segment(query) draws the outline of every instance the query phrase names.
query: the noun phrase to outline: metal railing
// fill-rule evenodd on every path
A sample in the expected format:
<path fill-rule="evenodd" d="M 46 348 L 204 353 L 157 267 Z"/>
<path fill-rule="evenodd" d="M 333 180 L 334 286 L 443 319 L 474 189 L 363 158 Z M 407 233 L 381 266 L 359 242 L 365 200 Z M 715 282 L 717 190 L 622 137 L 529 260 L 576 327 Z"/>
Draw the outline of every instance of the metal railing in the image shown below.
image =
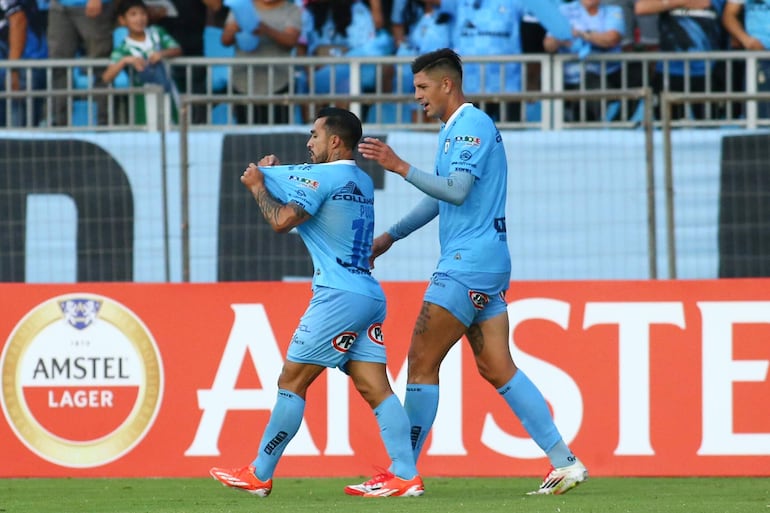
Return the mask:
<path fill-rule="evenodd" d="M 293 57 L 288 61 L 283 58 L 178 58 L 170 62 L 171 69 L 193 87 L 181 94 L 207 100 L 199 104 L 203 114 L 189 120 L 195 128 L 231 128 L 237 124 L 233 118 L 231 105 L 259 100 L 261 104 L 287 107 L 289 115 L 288 124 L 306 124 L 314 106 L 345 102 L 369 124 L 379 126 L 419 128 L 433 122 L 401 107 L 413 104 L 413 94 L 403 87 L 411 57 L 386 57 Z M 10 73 L 5 73 L 0 99 L 9 112 L 13 102 L 20 103 L 27 116 L 23 126 L 15 126 L 8 115 L 0 127 L 19 129 L 53 128 L 57 130 L 81 130 L 148 129 L 133 117 L 134 104 L 127 106 L 135 95 L 124 86 L 112 84 L 104 87 L 108 92 L 107 113 L 101 113 L 101 120 L 94 118 L 94 104 L 100 72 L 109 62 L 104 59 L 73 59 L 69 60 L 5 61 L 6 70 L 19 69 L 27 84 L 23 91 L 10 91 Z M 469 95 L 483 107 L 496 103 L 519 102 L 518 119 L 499 118 L 500 128 L 564 129 L 569 128 L 638 126 L 643 107 L 601 98 L 602 117 L 590 121 L 581 105 L 578 119 L 565 119 L 563 97 L 548 95 L 568 91 L 564 81 L 564 65 L 576 59 L 570 55 L 529 54 L 525 55 L 464 57 L 465 63 L 479 63 L 482 67 L 502 64 L 519 64 L 522 70 L 521 94 Z M 620 91 L 654 86 L 657 63 L 663 67 L 659 79 L 664 92 L 670 92 L 672 63 L 684 63 L 683 94 L 737 93 L 744 89 L 749 95 L 757 90 L 756 76 L 759 60 L 770 60 L 770 52 L 721 52 L 676 54 L 660 52 L 632 52 L 590 57 L 580 63 L 580 82 L 574 91 L 582 93 L 590 90 L 585 81 L 587 64 L 598 65 L 604 71 L 612 63 L 620 63 Z M 738 111 L 729 103 L 716 109 L 706 104 L 706 114 L 701 120 L 688 115 L 672 121 L 672 126 L 719 126 L 728 125 L 753 127 L 770 125 L 770 119 L 759 118 L 755 110 Z M 258 68 L 267 73 L 268 86 L 278 89 L 275 70 L 288 68 L 291 78 L 286 92 L 259 96 L 241 94 L 234 89 L 230 74 L 233 67 L 246 67 L 248 75 Z M 331 91 L 337 82 L 337 64 L 349 64 L 350 91 L 344 94 L 317 94 L 314 90 L 318 68 L 331 65 Z M 67 100 L 67 119 L 61 126 L 53 126 L 54 111 L 53 100 L 61 95 Z M 709 71 L 703 78 L 703 91 L 692 90 L 697 81 L 696 64 L 705 62 Z M 373 71 L 376 78 L 374 89 L 361 90 L 361 73 Z M 63 74 L 66 88 L 53 89 L 54 74 Z M 43 78 L 44 88 L 33 89 L 35 75 Z M 601 83 L 599 90 L 611 89 L 607 83 Z M 527 90 L 527 83 L 536 83 L 535 89 Z M 36 109 L 42 111 L 37 120 L 33 115 Z M 654 125 L 660 126 L 661 120 L 658 114 Z M 243 124 L 251 124 L 255 121 L 248 117 Z M 506 83 L 495 87 L 504 92 Z M 659 99 L 655 96 L 653 101 L 657 110 Z M 116 109 L 116 99 L 124 104 Z"/>
<path fill-rule="evenodd" d="M 669 278 L 674 279 L 678 278 L 677 267 L 677 245 L 676 238 L 675 205 L 674 166 L 672 136 L 672 131 L 676 125 L 672 117 L 672 108 L 678 105 L 695 104 L 705 104 L 713 102 L 739 102 L 745 105 L 751 122 L 747 122 L 747 128 L 752 129 L 756 128 L 759 123 L 756 117 L 758 101 L 770 102 L 770 92 L 764 93 L 712 93 L 704 94 L 662 93 L 660 97 L 661 105 L 661 122 L 664 184 L 665 196 L 667 264 L 667 273 Z"/>

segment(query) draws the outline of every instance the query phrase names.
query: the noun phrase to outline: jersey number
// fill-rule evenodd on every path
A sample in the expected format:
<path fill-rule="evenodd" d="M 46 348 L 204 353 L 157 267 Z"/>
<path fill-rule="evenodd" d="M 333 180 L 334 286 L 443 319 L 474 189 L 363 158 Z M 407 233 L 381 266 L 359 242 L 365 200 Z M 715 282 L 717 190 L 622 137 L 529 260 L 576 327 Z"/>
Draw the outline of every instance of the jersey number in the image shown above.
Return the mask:
<path fill-rule="evenodd" d="M 371 241 L 373 236 L 374 226 L 374 222 L 359 218 L 353 221 L 351 227 L 355 231 L 350 266 L 358 268 L 368 270 L 369 266 L 368 258 L 371 253 Z"/>

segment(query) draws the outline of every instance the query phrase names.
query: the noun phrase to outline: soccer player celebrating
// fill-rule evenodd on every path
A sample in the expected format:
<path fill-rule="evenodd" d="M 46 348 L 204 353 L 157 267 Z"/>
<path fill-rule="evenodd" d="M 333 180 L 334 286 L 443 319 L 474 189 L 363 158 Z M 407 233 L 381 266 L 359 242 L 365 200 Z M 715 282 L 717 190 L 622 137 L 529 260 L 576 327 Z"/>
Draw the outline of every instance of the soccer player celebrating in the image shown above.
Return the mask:
<path fill-rule="evenodd" d="M 269 155 L 244 170 L 241 181 L 254 197 L 265 219 L 277 233 L 286 233 L 295 227 L 310 253 L 314 267 L 312 287 L 313 296 L 293 336 L 279 380 L 277 400 L 261 440 L 257 457 L 250 465 L 237 469 L 211 468 L 210 475 L 224 485 L 263 497 L 270 495 L 274 470 L 287 445 L 297 433 L 303 417 L 307 388 L 327 368 L 339 367 L 351 377 L 356 388 L 374 411 L 384 445 L 391 460 L 392 475 L 360 495 L 372 497 L 419 496 L 424 493 L 423 482 L 417 472 L 410 442 L 409 421 L 401 403 L 392 391 L 386 372 L 386 353 L 380 329 L 386 313 L 386 300 L 380 285 L 369 270 L 374 224 L 374 187 L 371 178 L 355 164 L 353 152 L 362 135 L 361 121 L 348 110 L 328 107 L 319 112 L 307 144 L 312 165 L 280 166 L 275 155 Z"/>
<path fill-rule="evenodd" d="M 387 251 L 396 242 L 439 216 L 440 259 L 424 295 L 424 301 L 413 331 L 408 360 L 408 379 L 404 406 L 409 416 L 416 460 L 434 421 L 439 401 L 439 366 L 454 343 L 464 335 L 471 345 L 479 372 L 496 389 L 518 417 L 529 434 L 551 461 L 552 468 L 534 494 L 563 494 L 588 478 L 588 472 L 563 441 L 541 392 L 515 364 L 509 349 L 509 323 L 505 294 L 510 282 L 511 263 L 506 237 L 507 158 L 500 134 L 490 117 L 467 101 L 462 88 L 462 61 L 454 51 L 445 48 L 418 56 L 412 64 L 416 99 L 427 116 L 441 121 L 434 174 L 420 171 L 403 160 L 386 144 L 374 138 L 365 138 L 358 148 L 362 155 L 404 178 L 427 195 L 415 208 L 386 232 L 376 238 L 372 250 L 373 259 Z M 385 472 L 364 483 L 346 486 L 345 492 L 351 495 L 362 495 L 390 479 L 390 472 Z"/>

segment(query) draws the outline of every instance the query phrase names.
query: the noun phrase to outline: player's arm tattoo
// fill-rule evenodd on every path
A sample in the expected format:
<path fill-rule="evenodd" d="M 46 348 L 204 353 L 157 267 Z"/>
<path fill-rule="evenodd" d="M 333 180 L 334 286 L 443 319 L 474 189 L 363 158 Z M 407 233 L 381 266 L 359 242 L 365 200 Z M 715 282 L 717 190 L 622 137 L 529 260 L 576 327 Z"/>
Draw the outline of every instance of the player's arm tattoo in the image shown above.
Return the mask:
<path fill-rule="evenodd" d="M 265 219 L 273 226 L 278 220 L 279 213 L 283 205 L 277 200 L 265 189 L 260 189 L 259 191 L 255 192 L 254 197 Z"/>
<path fill-rule="evenodd" d="M 275 229 L 290 229 L 300 224 L 310 217 L 303 207 L 295 202 L 283 203 L 270 194 L 268 190 L 264 188 L 254 193 L 254 197 L 266 221 Z M 287 207 L 292 211 L 288 219 L 284 209 Z M 289 224 L 287 227 L 287 220 Z"/>

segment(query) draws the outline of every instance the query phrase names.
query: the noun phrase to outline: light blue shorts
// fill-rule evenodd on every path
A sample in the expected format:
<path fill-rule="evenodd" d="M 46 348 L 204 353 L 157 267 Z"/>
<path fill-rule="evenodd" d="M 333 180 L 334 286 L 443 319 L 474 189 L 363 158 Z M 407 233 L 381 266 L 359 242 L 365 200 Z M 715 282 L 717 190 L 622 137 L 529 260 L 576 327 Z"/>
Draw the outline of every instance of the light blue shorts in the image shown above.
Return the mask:
<path fill-rule="evenodd" d="M 504 297 L 510 282 L 510 273 L 468 273 L 452 271 L 448 272 L 435 272 L 432 277 L 424 296 L 424 301 L 443 307 L 467 327 L 498 315 L 507 311 L 507 303 Z"/>
<path fill-rule="evenodd" d="M 346 363 L 351 360 L 380 363 L 386 363 L 386 353 L 382 332 L 382 324 L 386 315 L 386 302 L 368 296 L 326 287 L 317 287 L 307 309 L 303 315 L 290 343 L 286 358 L 291 362 L 313 364 L 332 368 L 337 367 L 344 371 Z"/>

